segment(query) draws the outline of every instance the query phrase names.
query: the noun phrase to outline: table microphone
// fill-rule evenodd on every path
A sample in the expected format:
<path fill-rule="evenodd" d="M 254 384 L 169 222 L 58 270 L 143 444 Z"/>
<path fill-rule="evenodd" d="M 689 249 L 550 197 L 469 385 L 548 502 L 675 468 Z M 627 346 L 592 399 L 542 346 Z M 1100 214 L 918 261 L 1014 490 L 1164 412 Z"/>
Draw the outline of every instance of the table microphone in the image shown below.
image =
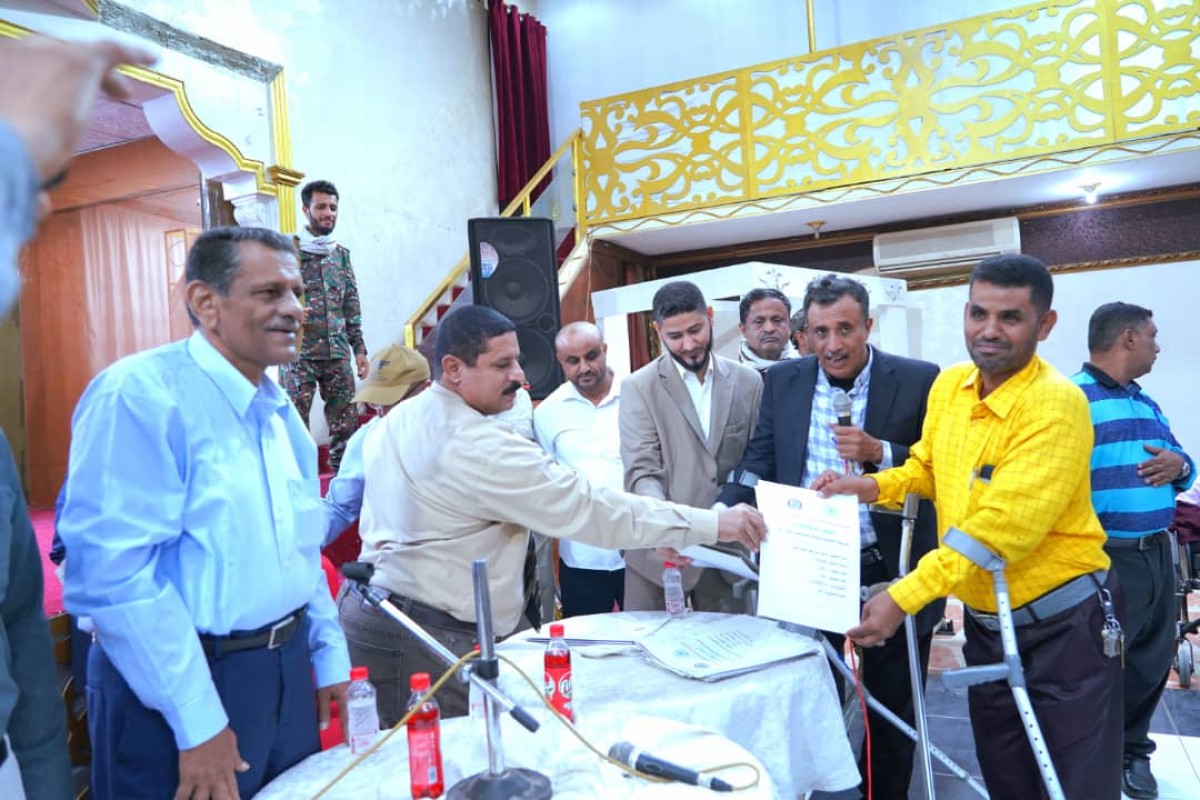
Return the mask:
<path fill-rule="evenodd" d="M 702 775 L 698 772 L 655 757 L 648 754 L 628 742 L 618 742 L 610 747 L 609 757 L 640 773 L 654 777 L 701 787 L 720 792 L 732 792 L 733 788 L 730 784 L 718 778 Z"/>
<path fill-rule="evenodd" d="M 843 427 L 852 426 L 852 402 L 846 391 L 840 388 L 834 388 L 832 395 L 832 404 L 834 412 L 837 417 L 838 425 Z M 844 463 L 845 469 L 846 475 L 852 474 L 851 463 L 847 458 Z"/>

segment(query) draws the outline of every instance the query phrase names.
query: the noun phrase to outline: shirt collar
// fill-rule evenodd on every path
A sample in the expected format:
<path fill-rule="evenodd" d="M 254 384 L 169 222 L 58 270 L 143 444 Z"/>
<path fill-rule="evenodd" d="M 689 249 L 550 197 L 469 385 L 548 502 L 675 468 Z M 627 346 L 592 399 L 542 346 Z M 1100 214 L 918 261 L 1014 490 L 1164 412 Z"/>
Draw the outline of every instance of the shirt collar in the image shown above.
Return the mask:
<path fill-rule="evenodd" d="M 565 382 L 567 397 L 564 399 L 571 400 L 577 400 L 599 408 L 615 402 L 619 399 L 621 383 L 621 378 L 614 374 L 609 393 L 602 399 L 600 403 L 595 404 L 581 393 L 575 385 L 569 381 Z"/>
<path fill-rule="evenodd" d="M 1090 362 L 1085 362 L 1082 367 L 1082 370 L 1088 373 L 1096 382 L 1109 389 L 1126 389 L 1133 393 L 1140 391 L 1140 385 L 1135 381 L 1131 380 L 1128 385 L 1124 386 L 1101 369 Z"/>
<path fill-rule="evenodd" d="M 689 374 L 693 380 L 700 384 L 698 376 L 695 372 L 686 368 L 676 359 L 669 353 L 665 354 L 679 374 L 681 379 L 687 382 Z M 707 366 L 705 370 L 706 380 L 700 385 L 705 385 L 714 374 L 715 360 L 711 352 L 708 357 Z"/>
<path fill-rule="evenodd" d="M 1006 417 L 1026 390 L 1042 372 L 1046 364 L 1036 353 L 1024 368 L 1006 380 L 982 401 L 992 412 L 1002 419 Z M 978 390 L 982 387 L 981 373 L 977 367 L 969 372 L 959 389 L 973 391 L 978 399 Z"/>
<path fill-rule="evenodd" d="M 869 388 L 871 370 L 873 365 L 874 351 L 872 346 L 868 345 L 868 361 L 855 378 L 849 394 L 857 397 Z M 829 392 L 832 387 L 824 370 L 820 365 L 818 361 L 817 389 L 822 392 Z"/>
<path fill-rule="evenodd" d="M 210 378 L 227 399 L 238 416 L 245 417 L 252 405 L 261 405 L 264 411 L 278 413 L 284 412 L 289 401 L 283 391 L 265 373 L 256 388 L 231 362 L 213 346 L 201 332 L 196 330 L 187 342 L 188 353 L 196 363 Z"/>

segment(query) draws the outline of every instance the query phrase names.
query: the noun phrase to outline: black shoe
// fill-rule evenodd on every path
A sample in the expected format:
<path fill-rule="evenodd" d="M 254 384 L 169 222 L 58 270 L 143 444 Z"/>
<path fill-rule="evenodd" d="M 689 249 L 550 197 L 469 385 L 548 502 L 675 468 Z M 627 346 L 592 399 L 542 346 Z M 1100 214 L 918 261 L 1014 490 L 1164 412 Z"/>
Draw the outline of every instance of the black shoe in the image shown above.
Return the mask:
<path fill-rule="evenodd" d="M 1126 759 L 1123 774 L 1123 789 L 1125 794 L 1138 800 L 1153 800 L 1158 797 L 1157 783 L 1151 771 L 1149 759 L 1145 758 L 1132 757 Z"/>

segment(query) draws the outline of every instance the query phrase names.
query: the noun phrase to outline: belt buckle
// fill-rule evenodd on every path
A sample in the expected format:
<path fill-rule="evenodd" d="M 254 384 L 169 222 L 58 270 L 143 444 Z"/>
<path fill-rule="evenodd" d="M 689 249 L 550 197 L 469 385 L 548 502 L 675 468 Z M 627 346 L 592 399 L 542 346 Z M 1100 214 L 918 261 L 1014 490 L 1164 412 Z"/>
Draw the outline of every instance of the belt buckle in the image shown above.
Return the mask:
<path fill-rule="evenodd" d="M 277 641 L 277 635 L 290 624 L 294 621 L 296 615 L 292 614 L 271 626 L 267 645 L 267 649 L 272 650 L 277 649 L 283 645 L 284 641 Z"/>

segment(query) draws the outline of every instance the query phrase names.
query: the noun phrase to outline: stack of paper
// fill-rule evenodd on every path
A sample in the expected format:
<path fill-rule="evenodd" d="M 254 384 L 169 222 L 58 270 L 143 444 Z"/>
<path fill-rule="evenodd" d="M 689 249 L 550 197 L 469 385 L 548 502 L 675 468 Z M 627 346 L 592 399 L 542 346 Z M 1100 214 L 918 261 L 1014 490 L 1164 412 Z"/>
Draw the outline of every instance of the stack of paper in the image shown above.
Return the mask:
<path fill-rule="evenodd" d="M 732 615 L 713 621 L 711 617 L 695 619 L 676 619 L 636 641 L 652 661 L 668 670 L 685 677 L 707 681 L 715 681 L 755 671 L 783 662 L 816 654 L 819 646 L 813 639 L 782 630 L 773 621 L 742 615 Z"/>

